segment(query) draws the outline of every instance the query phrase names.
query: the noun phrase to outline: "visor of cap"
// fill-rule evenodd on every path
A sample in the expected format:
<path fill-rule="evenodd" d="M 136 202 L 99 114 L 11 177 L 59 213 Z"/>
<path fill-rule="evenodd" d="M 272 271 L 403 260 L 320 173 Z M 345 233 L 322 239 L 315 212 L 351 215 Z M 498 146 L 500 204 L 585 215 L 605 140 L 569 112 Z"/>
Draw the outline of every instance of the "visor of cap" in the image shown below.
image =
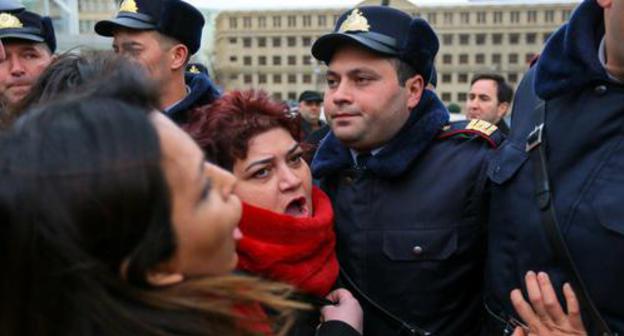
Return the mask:
<path fill-rule="evenodd" d="M 24 32 L 12 31 L 14 32 L 0 32 L 0 39 L 7 39 L 11 38 L 36 42 L 45 42 L 45 41 L 44 37 L 37 35 Z"/>
<path fill-rule="evenodd" d="M 396 44 L 393 38 L 380 34 L 369 32 L 355 32 L 351 33 L 333 33 L 322 36 L 316 41 L 312 47 L 312 53 L 315 58 L 328 63 L 333 55 L 337 48 L 347 43 L 353 43 L 371 51 L 391 56 L 398 56 L 399 52 L 397 46 L 391 44 Z"/>
<path fill-rule="evenodd" d="M 112 37 L 114 29 L 122 28 L 126 28 L 140 30 L 149 30 L 157 28 L 156 24 L 127 15 L 122 15 L 124 16 L 119 16 L 113 19 L 100 21 L 95 24 L 94 29 L 96 33 L 102 36 Z"/>

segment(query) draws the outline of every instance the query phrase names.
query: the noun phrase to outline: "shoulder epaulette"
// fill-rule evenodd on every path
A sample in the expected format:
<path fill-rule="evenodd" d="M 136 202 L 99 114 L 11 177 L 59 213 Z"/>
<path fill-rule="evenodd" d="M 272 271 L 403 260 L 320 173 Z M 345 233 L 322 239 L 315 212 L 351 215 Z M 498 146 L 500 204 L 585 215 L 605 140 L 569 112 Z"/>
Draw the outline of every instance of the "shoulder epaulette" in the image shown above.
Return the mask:
<path fill-rule="evenodd" d="M 468 139 L 479 138 L 484 140 L 493 148 L 497 148 L 503 141 L 505 137 L 503 133 L 499 130 L 497 126 L 488 122 L 483 120 L 474 119 L 469 121 L 468 120 L 452 122 L 446 125 L 437 136 L 438 139 L 446 139 L 458 136 L 463 136 Z"/>

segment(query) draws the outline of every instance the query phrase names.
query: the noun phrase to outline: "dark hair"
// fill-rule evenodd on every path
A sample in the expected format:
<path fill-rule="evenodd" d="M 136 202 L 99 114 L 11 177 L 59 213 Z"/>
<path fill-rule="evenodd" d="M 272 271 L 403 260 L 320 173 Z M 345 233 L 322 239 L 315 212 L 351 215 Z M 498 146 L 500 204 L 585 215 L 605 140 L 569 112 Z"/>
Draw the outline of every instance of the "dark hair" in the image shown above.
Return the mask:
<path fill-rule="evenodd" d="M 289 286 L 264 283 L 254 279 L 234 276 L 198 279 L 165 289 L 152 288 L 146 280 L 147 271 L 174 255 L 176 240 L 172 228 L 169 190 L 161 167 L 161 153 L 158 134 L 147 116 L 152 106 L 124 102 L 107 95 L 64 99 L 27 113 L 0 139 L 0 259 L 4 272 L 0 280 L 0 330 L 7 335 L 222 335 L 247 334 L 247 330 L 237 325 L 237 315 L 233 308 L 259 302 L 271 305 L 284 317 L 295 304 L 284 299 Z M 122 266 L 126 269 L 126 280 L 121 275 Z"/>
<path fill-rule="evenodd" d="M 71 51 L 60 55 L 52 62 L 40 76 L 26 97 L 14 108 L 7 114 L 2 122 L 5 126 L 9 125 L 16 119 L 30 108 L 50 102 L 69 94 L 96 95 L 100 96 L 109 95 L 130 102 L 136 101 L 140 106 L 144 101 L 154 107 L 158 107 L 159 95 L 157 86 L 149 77 L 143 68 L 137 66 L 123 57 L 115 55 L 111 52 L 84 51 L 80 54 Z"/>
<path fill-rule="evenodd" d="M 398 58 L 388 58 L 391 63 L 395 69 L 400 86 L 405 86 L 407 80 L 419 74 L 425 78 L 427 78 L 423 74 L 419 73 L 413 66 L 406 62 Z"/>
<path fill-rule="evenodd" d="M 235 160 L 246 158 L 250 138 L 274 128 L 282 128 L 288 131 L 296 141 L 301 141 L 300 119 L 290 117 L 287 113 L 287 106 L 283 104 L 274 102 L 265 92 L 261 91 L 247 90 L 249 91 L 233 91 L 217 100 L 207 110 L 196 110 L 191 114 L 189 123 L 184 126 L 187 131 L 198 143 L 208 157 L 217 164 L 225 169 L 232 170 Z"/>
<path fill-rule="evenodd" d="M 491 80 L 495 82 L 497 87 L 497 97 L 498 103 L 511 103 L 513 96 L 513 90 L 509 84 L 508 85 L 503 77 L 497 74 L 479 74 L 474 76 L 471 82 L 471 87 L 476 82 L 480 80 Z"/>

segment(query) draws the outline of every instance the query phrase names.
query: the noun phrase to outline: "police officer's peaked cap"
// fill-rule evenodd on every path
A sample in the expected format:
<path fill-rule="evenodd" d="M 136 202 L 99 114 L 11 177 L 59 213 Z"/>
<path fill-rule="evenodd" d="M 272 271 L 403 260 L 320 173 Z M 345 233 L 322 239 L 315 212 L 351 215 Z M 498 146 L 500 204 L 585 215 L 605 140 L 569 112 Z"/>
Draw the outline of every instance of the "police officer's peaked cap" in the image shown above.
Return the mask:
<path fill-rule="evenodd" d="M 200 49 L 202 29 L 205 21 L 200 11 L 190 4 L 181 0 L 124 0 L 121 4 L 118 12 L 115 18 L 108 20 L 103 20 L 96 23 L 95 28 L 95 32 L 100 35 L 108 37 L 112 37 L 115 29 L 124 28 L 135 30 L 155 30 L 165 35 L 173 38 L 179 41 L 188 48 L 190 54 L 196 53 Z"/>
<path fill-rule="evenodd" d="M 4 12 L 0 12 L 0 40 L 11 39 L 22 40 L 42 43 L 46 44 L 53 54 L 56 49 L 56 41 L 55 34 L 51 19 L 48 17 L 43 17 L 35 13 L 27 11 L 22 11 L 18 13 Z"/>
<path fill-rule="evenodd" d="M 19 12 L 24 10 L 24 8 L 22 4 L 17 2 L 18 1 L 10 0 L 0 0 L 0 12 L 10 12 L 14 13 Z"/>
<path fill-rule="evenodd" d="M 314 57 L 329 64 L 334 53 L 339 47 L 348 43 L 356 44 L 378 54 L 385 56 L 398 58 L 411 65 L 428 81 L 431 75 L 434 58 L 439 49 L 439 41 L 433 30 L 427 22 L 419 18 L 413 18 L 405 12 L 386 6 L 363 6 L 348 11 L 341 15 L 333 32 L 320 37 L 312 47 L 312 53 Z"/>

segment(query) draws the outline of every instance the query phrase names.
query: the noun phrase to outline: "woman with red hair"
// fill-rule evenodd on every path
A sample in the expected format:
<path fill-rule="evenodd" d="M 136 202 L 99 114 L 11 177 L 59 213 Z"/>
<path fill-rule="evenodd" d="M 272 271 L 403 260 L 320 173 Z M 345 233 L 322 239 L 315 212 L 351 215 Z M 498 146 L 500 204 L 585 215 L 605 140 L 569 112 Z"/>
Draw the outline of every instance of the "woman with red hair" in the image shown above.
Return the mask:
<path fill-rule="evenodd" d="M 224 96 L 205 110 L 194 112 L 186 129 L 197 142 L 211 161 L 232 172 L 239 179 L 233 191 L 243 202 L 243 213 L 240 225 L 243 236 L 237 248 L 239 256 L 238 269 L 247 272 L 293 285 L 303 294 L 306 301 L 314 303 L 329 294 L 338 276 L 339 268 L 335 252 L 335 236 L 333 228 L 333 210 L 328 196 L 313 184 L 310 170 L 304 159 L 306 149 L 299 143 L 300 135 L 299 122 L 288 115 L 286 106 L 272 101 L 265 92 L 258 91 L 234 91 Z M 361 311 L 359 305 L 347 290 L 340 290 L 329 295 L 331 300 L 355 302 L 356 307 L 325 306 L 322 311 L 324 320 L 341 319 L 361 332 Z M 300 320 L 294 331 L 295 335 L 312 334 L 319 319 L 316 315 L 311 321 Z"/>

